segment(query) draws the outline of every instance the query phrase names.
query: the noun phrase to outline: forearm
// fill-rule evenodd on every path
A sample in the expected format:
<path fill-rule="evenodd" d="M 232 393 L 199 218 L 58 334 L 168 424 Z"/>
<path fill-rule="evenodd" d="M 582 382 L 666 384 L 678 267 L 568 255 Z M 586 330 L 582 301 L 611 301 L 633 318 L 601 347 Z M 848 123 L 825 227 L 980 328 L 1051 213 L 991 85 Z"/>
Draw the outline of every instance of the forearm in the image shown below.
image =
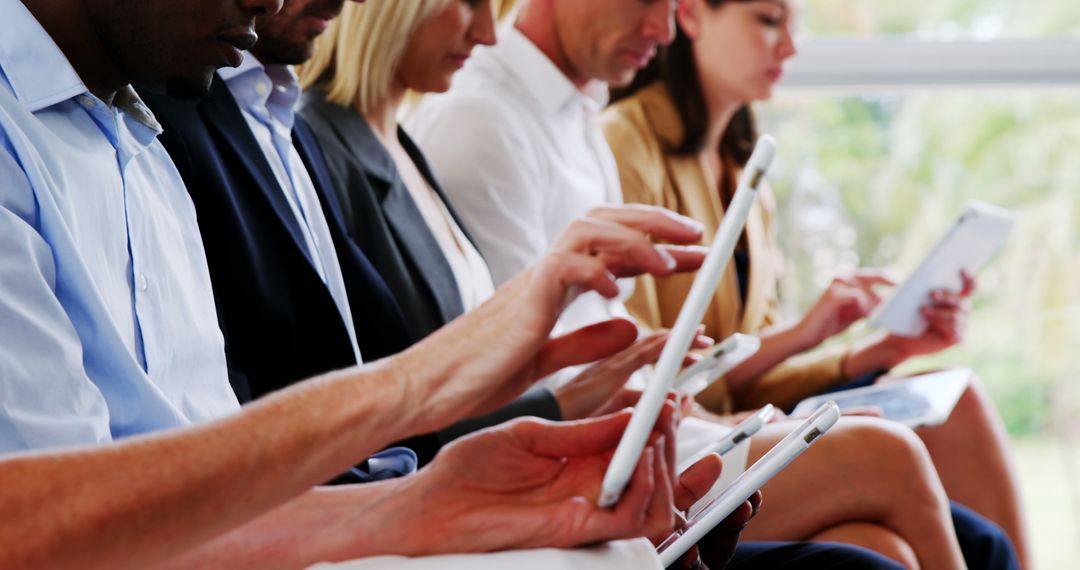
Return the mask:
<path fill-rule="evenodd" d="M 893 345 L 887 342 L 887 334 L 879 333 L 861 340 L 853 347 L 843 366 L 843 373 L 846 378 L 854 378 L 874 371 L 891 369 L 905 360 L 908 356 Z"/>
<path fill-rule="evenodd" d="M 0 554 L 1 567 L 142 567 L 191 549 L 279 505 L 331 477 L 395 439 L 408 435 L 410 418 L 397 403 L 403 400 L 389 366 L 381 362 L 365 368 L 333 374 L 274 394 L 225 419 L 202 426 L 134 439 L 96 449 L 23 455 L 0 461 L 0 502 L 6 514 L 0 522 L 0 543 L 8 545 Z"/>
<path fill-rule="evenodd" d="M 426 550 L 412 541 L 431 536 L 417 527 L 416 503 L 422 503 L 411 489 L 412 477 L 381 482 L 338 487 L 319 487 L 200 547 L 173 558 L 159 568 L 170 569 L 213 567 L 228 568 L 292 569 L 303 568 L 325 560 L 330 562 L 390 554 L 409 555 Z"/>
<path fill-rule="evenodd" d="M 757 352 L 725 376 L 732 396 L 738 399 L 752 388 L 754 381 L 765 375 L 769 371 L 792 356 L 812 348 L 812 343 L 807 342 L 804 334 L 796 327 L 777 327 L 760 335 L 761 347 Z"/>

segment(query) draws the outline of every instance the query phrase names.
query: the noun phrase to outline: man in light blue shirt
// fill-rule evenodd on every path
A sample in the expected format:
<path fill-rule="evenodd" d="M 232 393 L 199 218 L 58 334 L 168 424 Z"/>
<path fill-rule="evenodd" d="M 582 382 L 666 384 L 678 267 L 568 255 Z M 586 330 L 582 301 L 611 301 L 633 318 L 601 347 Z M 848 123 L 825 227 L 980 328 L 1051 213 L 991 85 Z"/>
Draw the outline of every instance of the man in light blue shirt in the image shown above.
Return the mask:
<path fill-rule="evenodd" d="M 127 84 L 134 77 L 102 58 L 88 64 L 107 71 L 92 76 L 116 78 L 111 85 L 87 85 L 65 55 L 65 50 L 79 54 L 80 61 L 93 60 L 94 51 L 76 41 L 54 40 L 41 24 L 56 20 L 55 8 L 41 8 L 39 2 L 0 1 L 0 219 L 0 452 L 102 442 L 131 435 L 206 421 L 239 408 L 228 383 L 224 353 L 201 242 L 192 206 L 177 171 L 156 138 L 161 128 Z M 168 57 L 182 47 L 190 62 L 173 77 L 145 79 L 185 95 L 205 90 L 215 67 L 234 62 L 255 38 L 250 26 L 255 16 L 278 10 L 279 0 L 235 3 L 219 20 L 237 22 L 233 27 L 197 29 L 195 22 L 213 22 L 212 18 L 177 15 L 192 24 L 186 41 L 161 29 L 162 39 L 152 42 L 135 22 L 153 7 L 137 3 L 127 18 L 112 18 L 108 25 L 134 30 L 125 36 L 144 45 L 137 53 Z"/>

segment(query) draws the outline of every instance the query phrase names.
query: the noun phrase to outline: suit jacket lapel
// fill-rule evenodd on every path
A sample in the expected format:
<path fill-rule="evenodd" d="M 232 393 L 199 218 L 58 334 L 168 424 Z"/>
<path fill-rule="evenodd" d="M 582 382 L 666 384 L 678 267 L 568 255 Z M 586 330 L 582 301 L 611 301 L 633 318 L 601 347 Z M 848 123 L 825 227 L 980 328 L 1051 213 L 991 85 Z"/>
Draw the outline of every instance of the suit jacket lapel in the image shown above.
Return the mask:
<path fill-rule="evenodd" d="M 445 322 L 460 316 L 464 310 L 456 280 L 442 250 L 404 184 L 391 157 L 365 120 L 354 111 L 324 102 L 330 113 L 331 122 L 344 140 L 348 140 L 355 146 L 353 155 L 367 175 L 372 188 L 380 202 L 383 212 L 391 231 L 401 245 L 402 253 L 430 287 L 431 293 Z"/>
<path fill-rule="evenodd" d="M 303 237 L 302 231 L 274 174 L 238 105 L 225 83 L 220 77 L 215 77 L 211 89 L 210 95 L 199 104 L 199 111 L 205 118 L 207 124 L 218 132 L 234 150 L 254 180 L 256 185 L 268 200 L 277 216 L 309 263 L 314 267 L 314 261 Z"/>
<path fill-rule="evenodd" d="M 399 129 L 399 138 L 404 148 L 417 167 L 421 174 L 443 202 L 452 218 L 473 247 L 479 254 L 479 249 L 470 232 L 436 178 L 429 164 L 417 145 L 403 129 Z"/>

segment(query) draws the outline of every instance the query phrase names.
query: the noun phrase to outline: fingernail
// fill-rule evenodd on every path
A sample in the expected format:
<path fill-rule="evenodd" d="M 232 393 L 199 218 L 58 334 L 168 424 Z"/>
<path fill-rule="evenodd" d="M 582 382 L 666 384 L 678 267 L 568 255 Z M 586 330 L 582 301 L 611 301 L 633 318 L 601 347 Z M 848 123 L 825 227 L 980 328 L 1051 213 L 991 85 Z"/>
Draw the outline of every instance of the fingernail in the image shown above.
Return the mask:
<path fill-rule="evenodd" d="M 685 218 L 683 222 L 686 227 L 698 233 L 704 233 L 704 224 L 692 218 Z"/>
<path fill-rule="evenodd" d="M 668 270 L 674 270 L 677 265 L 676 261 L 666 249 L 661 247 L 654 247 L 662 259 L 666 266 Z"/>

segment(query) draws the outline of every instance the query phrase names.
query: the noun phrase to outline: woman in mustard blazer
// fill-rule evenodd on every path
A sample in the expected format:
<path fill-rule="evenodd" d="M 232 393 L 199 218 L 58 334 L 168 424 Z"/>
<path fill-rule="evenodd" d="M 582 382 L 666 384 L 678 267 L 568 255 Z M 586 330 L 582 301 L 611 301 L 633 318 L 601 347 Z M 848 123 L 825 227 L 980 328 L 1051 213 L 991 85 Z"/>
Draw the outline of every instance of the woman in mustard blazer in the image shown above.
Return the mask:
<path fill-rule="evenodd" d="M 618 164 L 625 201 L 662 206 L 704 222 L 706 244 L 712 239 L 757 136 L 749 102 L 768 99 L 786 61 L 796 53 L 790 31 L 793 1 L 686 0 L 677 11 L 678 36 L 627 89 L 614 93 L 615 103 L 603 114 L 602 123 Z M 864 271 L 835 279 L 807 314 L 793 325 L 778 319 L 777 285 L 784 258 L 776 247 L 771 222 L 777 205 L 767 188 L 753 208 L 744 235 L 704 318 L 707 334 L 719 340 L 737 331 L 762 337 L 762 350 L 699 397 L 701 403 L 719 414 L 773 403 L 787 408 L 802 399 L 861 378 L 873 378 L 911 357 L 945 349 L 961 341 L 967 309 L 964 299 L 975 285 L 967 275 L 963 292 L 937 291 L 923 312 L 929 324 L 927 332 L 915 339 L 882 334 L 822 350 L 816 347 L 867 315 L 879 301 L 874 287 L 892 284 L 877 271 Z M 919 430 L 950 496 L 999 524 L 1013 540 L 1022 561 L 1029 559 L 1015 476 L 1000 418 L 975 378 L 947 423 L 938 427 Z M 648 327 L 671 327 L 685 299 L 694 274 L 665 278 L 640 278 L 628 306 L 634 317 Z"/>

